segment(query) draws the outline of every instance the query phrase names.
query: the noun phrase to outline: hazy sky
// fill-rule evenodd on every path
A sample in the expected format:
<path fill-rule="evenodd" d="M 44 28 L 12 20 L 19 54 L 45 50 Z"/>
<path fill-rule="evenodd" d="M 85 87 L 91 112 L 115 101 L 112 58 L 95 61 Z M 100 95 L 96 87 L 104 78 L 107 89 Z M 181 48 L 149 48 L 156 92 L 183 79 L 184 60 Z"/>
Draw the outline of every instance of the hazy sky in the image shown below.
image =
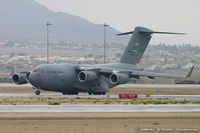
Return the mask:
<path fill-rule="evenodd" d="M 189 34 L 185 36 L 159 35 L 153 37 L 152 41 L 157 43 L 161 42 L 178 43 L 194 43 L 200 45 L 200 0 L 35 0 L 44 5 L 54 11 L 59 11 L 66 12 L 73 15 L 79 16 L 88 20 L 94 23 L 100 24 L 105 22 L 118 30 L 123 31 L 128 31 L 132 30 L 136 26 L 144 26 L 158 31 L 166 31 L 185 32 Z"/>

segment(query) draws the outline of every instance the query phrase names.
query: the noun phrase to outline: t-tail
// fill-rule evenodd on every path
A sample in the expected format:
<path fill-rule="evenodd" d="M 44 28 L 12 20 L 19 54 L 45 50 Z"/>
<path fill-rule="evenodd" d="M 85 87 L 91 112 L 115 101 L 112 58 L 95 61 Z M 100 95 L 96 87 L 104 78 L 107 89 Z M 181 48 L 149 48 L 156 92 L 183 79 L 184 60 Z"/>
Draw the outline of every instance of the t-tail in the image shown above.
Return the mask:
<path fill-rule="evenodd" d="M 120 63 L 135 64 L 139 63 L 146 49 L 147 45 L 148 45 L 153 33 L 164 34 L 178 34 L 183 35 L 186 33 L 179 33 L 165 32 L 161 32 L 153 31 L 147 28 L 143 27 L 136 27 L 134 31 L 124 33 L 116 34 L 119 35 L 123 35 L 132 34 L 132 36 L 121 58 Z"/>

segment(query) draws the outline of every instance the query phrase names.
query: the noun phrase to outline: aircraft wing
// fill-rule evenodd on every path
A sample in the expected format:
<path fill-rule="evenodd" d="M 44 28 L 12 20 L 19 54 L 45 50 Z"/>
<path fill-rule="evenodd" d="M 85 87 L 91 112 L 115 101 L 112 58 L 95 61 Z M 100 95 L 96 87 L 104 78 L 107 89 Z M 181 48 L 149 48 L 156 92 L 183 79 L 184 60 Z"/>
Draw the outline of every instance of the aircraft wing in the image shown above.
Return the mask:
<path fill-rule="evenodd" d="M 132 77 L 137 76 L 147 77 L 151 79 L 155 79 L 155 77 L 164 78 L 168 78 L 177 79 L 189 77 L 189 76 L 176 75 L 172 74 L 157 73 L 153 72 L 141 71 L 132 71 L 131 76 L 134 76 Z"/>
<path fill-rule="evenodd" d="M 108 68 L 104 67 L 96 68 L 83 68 L 85 69 L 78 67 L 79 70 L 93 71 L 104 74 L 119 73 L 126 73 L 128 75 L 132 78 L 147 77 L 151 79 L 155 79 L 156 77 L 163 78 L 170 78 L 174 79 L 187 78 L 191 76 L 194 68 L 194 67 L 193 65 L 187 75 L 184 76 L 182 75 L 169 74 L 161 73 L 152 72 L 144 71 L 130 70 L 122 69 Z"/>
<path fill-rule="evenodd" d="M 170 78 L 174 79 L 187 78 L 191 76 L 194 68 L 194 65 L 193 65 L 187 75 L 185 76 L 178 75 L 172 74 L 157 73 L 153 72 L 141 71 L 132 71 L 131 76 L 141 76 L 148 77 L 152 79 L 156 78 L 154 77 L 165 78 Z"/>

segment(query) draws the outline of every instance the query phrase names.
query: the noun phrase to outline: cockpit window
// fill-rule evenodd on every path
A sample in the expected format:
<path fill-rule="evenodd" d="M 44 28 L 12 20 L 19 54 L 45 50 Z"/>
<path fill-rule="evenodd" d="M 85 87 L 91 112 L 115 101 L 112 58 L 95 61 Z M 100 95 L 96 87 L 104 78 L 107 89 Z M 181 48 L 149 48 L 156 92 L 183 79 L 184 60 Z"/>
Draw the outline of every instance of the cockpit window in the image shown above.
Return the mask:
<path fill-rule="evenodd" d="M 34 72 L 43 73 L 44 69 L 43 71 L 40 66 L 38 66 L 32 71 Z"/>
<path fill-rule="evenodd" d="M 34 69 L 33 72 L 39 72 L 38 69 Z"/>

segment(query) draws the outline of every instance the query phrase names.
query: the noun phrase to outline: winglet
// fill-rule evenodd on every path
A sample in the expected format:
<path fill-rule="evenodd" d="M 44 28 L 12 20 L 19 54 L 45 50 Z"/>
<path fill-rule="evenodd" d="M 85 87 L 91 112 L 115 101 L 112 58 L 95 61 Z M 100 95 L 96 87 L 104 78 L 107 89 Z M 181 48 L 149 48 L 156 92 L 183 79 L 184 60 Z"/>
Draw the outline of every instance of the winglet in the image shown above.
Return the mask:
<path fill-rule="evenodd" d="M 188 75 L 184 77 L 187 78 L 191 77 L 192 74 L 194 69 L 195 65 L 193 65 L 190 70 L 188 74 L 186 74 Z"/>

